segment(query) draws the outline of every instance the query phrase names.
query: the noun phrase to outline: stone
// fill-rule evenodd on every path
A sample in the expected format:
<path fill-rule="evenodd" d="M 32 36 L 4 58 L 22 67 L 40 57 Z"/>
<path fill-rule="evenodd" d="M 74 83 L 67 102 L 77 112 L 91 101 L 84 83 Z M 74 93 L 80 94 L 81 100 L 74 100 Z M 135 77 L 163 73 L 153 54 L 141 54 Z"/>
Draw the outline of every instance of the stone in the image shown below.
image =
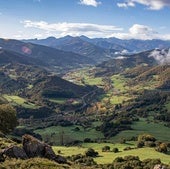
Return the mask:
<path fill-rule="evenodd" d="M 26 153 L 29 158 L 38 157 L 44 157 L 45 151 L 45 143 L 40 142 L 39 140 L 30 135 L 24 135 L 22 138 L 23 149 L 24 149 Z"/>
<path fill-rule="evenodd" d="M 11 158 L 14 158 L 19 159 L 17 158 L 22 159 L 28 159 L 28 157 L 24 150 L 22 150 L 24 149 L 17 146 L 14 146 L 4 149 L 1 153 L 3 157 L 4 155 Z"/>
<path fill-rule="evenodd" d="M 66 158 L 63 157 L 59 155 L 56 155 L 50 146 L 46 146 L 45 149 L 45 156 L 44 157 L 57 162 L 57 163 L 64 164 L 65 163 L 66 165 L 67 161 Z"/>
<path fill-rule="evenodd" d="M 55 153 L 52 149 L 48 144 L 42 142 L 30 135 L 25 135 L 21 138 L 23 139 L 22 143 L 23 141 L 23 149 L 24 149 L 26 153 L 29 158 L 37 157 L 41 157 L 46 158 L 50 160 L 56 161 L 58 163 L 66 164 L 67 162 L 66 158 L 63 157 L 55 154 Z"/>
<path fill-rule="evenodd" d="M 153 169 L 166 169 L 166 167 L 159 164 L 155 165 Z"/>

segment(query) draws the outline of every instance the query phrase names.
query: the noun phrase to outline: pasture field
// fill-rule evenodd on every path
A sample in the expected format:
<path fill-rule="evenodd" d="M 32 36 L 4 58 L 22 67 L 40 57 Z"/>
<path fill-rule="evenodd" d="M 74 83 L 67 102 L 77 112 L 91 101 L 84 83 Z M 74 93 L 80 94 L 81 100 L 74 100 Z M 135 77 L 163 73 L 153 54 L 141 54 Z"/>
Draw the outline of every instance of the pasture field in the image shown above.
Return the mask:
<path fill-rule="evenodd" d="M 59 145 L 63 144 L 61 142 L 64 144 L 68 143 L 72 141 L 78 140 L 82 141 L 86 138 L 89 138 L 93 140 L 97 139 L 101 139 L 104 138 L 103 134 L 99 131 L 97 131 L 93 128 L 84 129 L 82 126 L 73 125 L 73 126 L 64 127 L 60 126 L 54 126 L 43 129 L 39 129 L 34 131 L 36 133 L 40 134 L 43 138 L 43 140 L 47 140 L 49 139 L 55 144 Z"/>
<path fill-rule="evenodd" d="M 168 127 L 164 126 L 164 124 L 151 122 L 147 122 L 147 120 L 141 118 L 138 122 L 134 122 L 131 126 L 133 130 L 129 130 L 123 131 L 118 134 L 111 139 L 115 141 L 115 142 L 120 141 L 121 138 L 125 138 L 129 139 L 134 136 L 139 136 L 137 135 L 142 134 L 147 133 L 152 135 L 159 140 L 164 141 L 169 141 L 170 139 L 170 131 Z"/>
<path fill-rule="evenodd" d="M 66 98 L 52 98 L 50 99 L 49 100 L 49 101 L 59 104 L 65 104 L 68 99 Z"/>
<path fill-rule="evenodd" d="M 3 97 L 4 98 L 10 103 L 12 103 L 14 105 L 18 105 L 22 106 L 26 108 L 35 109 L 39 107 L 34 104 L 29 102 L 27 102 L 24 98 L 14 95 L 10 95 L 4 94 Z"/>
<path fill-rule="evenodd" d="M 99 153 L 99 157 L 94 158 L 95 161 L 99 164 L 105 164 L 112 163 L 115 158 L 119 157 L 130 156 L 128 155 L 136 156 L 140 156 L 138 157 L 142 160 L 147 159 L 160 159 L 163 163 L 168 164 L 170 164 L 170 155 L 168 155 L 161 153 L 155 151 L 154 148 L 144 148 L 136 149 L 135 146 L 136 146 L 134 142 L 129 142 L 126 144 L 119 144 L 103 143 L 97 144 L 99 143 L 85 143 L 80 147 L 71 147 L 57 146 L 53 147 L 53 150 L 57 153 L 59 149 L 61 151 L 61 155 L 65 156 L 69 156 L 79 154 L 84 154 L 85 152 L 88 148 L 92 148 Z M 102 152 L 102 148 L 105 146 L 110 146 L 111 150 L 114 148 L 118 148 L 119 150 L 118 154 L 110 151 L 111 152 Z M 125 150 L 122 150 L 127 147 L 130 147 L 135 149 L 123 151 Z"/>

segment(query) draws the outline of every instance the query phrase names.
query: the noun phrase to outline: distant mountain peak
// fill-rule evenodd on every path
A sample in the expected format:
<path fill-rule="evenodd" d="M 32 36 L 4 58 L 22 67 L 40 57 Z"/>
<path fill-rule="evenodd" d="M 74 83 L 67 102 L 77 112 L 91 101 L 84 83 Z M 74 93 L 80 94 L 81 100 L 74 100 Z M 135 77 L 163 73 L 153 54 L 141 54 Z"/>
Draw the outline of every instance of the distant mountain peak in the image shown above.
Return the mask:
<path fill-rule="evenodd" d="M 52 40 L 56 40 L 56 37 L 52 36 L 48 37 L 45 39 Z"/>

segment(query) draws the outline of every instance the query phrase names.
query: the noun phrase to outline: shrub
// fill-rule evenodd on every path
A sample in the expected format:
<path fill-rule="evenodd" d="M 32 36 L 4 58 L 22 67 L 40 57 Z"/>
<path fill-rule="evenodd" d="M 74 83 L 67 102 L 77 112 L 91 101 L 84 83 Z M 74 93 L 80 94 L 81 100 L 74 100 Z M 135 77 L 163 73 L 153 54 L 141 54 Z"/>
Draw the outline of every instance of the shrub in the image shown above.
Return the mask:
<path fill-rule="evenodd" d="M 134 149 L 135 148 L 130 147 L 126 147 L 122 150 L 126 151 Z"/>
<path fill-rule="evenodd" d="M 86 156 L 89 157 L 97 157 L 98 156 L 98 152 L 97 152 L 93 149 L 92 148 L 88 148 L 88 149 L 85 153 Z"/>
<path fill-rule="evenodd" d="M 121 138 L 120 143 L 121 144 L 125 144 L 126 143 L 126 139 L 125 138 Z"/>
<path fill-rule="evenodd" d="M 143 134 L 138 136 L 138 141 L 145 141 L 143 142 L 147 141 L 150 141 L 155 142 L 156 141 L 155 137 L 149 134 Z"/>
<path fill-rule="evenodd" d="M 76 154 L 78 155 L 74 155 L 70 157 L 70 160 L 77 164 L 83 164 L 87 166 L 96 165 L 96 163 L 93 159 L 92 157 L 88 157 L 81 154 Z"/>
<path fill-rule="evenodd" d="M 167 153 L 168 149 L 167 150 L 167 145 L 165 143 L 161 143 L 158 147 L 155 148 L 156 151 L 163 153 Z"/>
<path fill-rule="evenodd" d="M 11 132 L 17 125 L 18 124 L 17 121 L 16 114 L 16 110 L 12 107 L 8 105 L 4 104 L 2 105 L 0 105 L 0 131 L 1 131 L 6 134 L 7 133 Z"/>
<path fill-rule="evenodd" d="M 155 147 L 157 145 L 152 141 L 145 141 L 144 145 L 145 143 L 145 146 L 150 147 Z"/>
<path fill-rule="evenodd" d="M 138 141 L 137 144 L 137 148 L 142 148 L 144 146 L 144 142 L 142 141 Z"/>
<path fill-rule="evenodd" d="M 109 152 L 110 150 L 110 146 L 105 146 L 102 148 L 102 152 Z"/>
<path fill-rule="evenodd" d="M 85 138 L 84 141 L 84 143 L 89 143 L 94 142 L 89 138 Z"/>
<path fill-rule="evenodd" d="M 113 148 L 112 152 L 113 151 L 115 153 L 119 152 L 118 148 Z"/>

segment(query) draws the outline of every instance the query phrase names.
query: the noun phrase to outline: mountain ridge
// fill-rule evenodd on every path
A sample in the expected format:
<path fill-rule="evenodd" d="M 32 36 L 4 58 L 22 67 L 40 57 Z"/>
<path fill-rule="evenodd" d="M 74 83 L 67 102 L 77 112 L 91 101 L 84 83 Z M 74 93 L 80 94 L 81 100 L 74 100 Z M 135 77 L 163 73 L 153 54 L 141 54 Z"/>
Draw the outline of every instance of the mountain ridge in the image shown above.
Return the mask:
<path fill-rule="evenodd" d="M 60 70 L 61 68 L 70 69 L 75 68 L 82 67 L 82 65 L 92 65 L 95 63 L 92 59 L 72 52 L 68 52 L 45 46 L 41 45 L 34 44 L 30 43 L 26 43 L 21 41 L 15 40 L 10 40 L 0 39 L 0 45 L 2 49 L 4 49 L 12 51 L 31 59 L 36 59 L 40 61 L 40 63 L 42 62 L 49 66 L 53 69 Z"/>
<path fill-rule="evenodd" d="M 45 39 L 34 39 L 28 40 L 30 39 L 24 40 L 22 40 L 26 42 L 39 43 L 37 44 L 45 43 L 45 44 L 50 46 L 49 42 L 50 44 L 53 40 L 54 43 L 57 40 L 72 38 L 79 38 L 84 41 L 88 42 L 104 49 L 113 49 L 119 51 L 127 50 L 130 52 L 138 52 L 146 50 L 151 50 L 157 48 L 165 48 L 170 47 L 170 41 L 168 40 L 155 39 L 149 40 L 131 39 L 119 39 L 114 37 L 106 38 L 90 38 L 86 36 L 82 35 L 81 36 L 73 37 L 69 35 L 67 35 L 67 36 L 59 38 L 51 37 L 49 37 Z"/>

